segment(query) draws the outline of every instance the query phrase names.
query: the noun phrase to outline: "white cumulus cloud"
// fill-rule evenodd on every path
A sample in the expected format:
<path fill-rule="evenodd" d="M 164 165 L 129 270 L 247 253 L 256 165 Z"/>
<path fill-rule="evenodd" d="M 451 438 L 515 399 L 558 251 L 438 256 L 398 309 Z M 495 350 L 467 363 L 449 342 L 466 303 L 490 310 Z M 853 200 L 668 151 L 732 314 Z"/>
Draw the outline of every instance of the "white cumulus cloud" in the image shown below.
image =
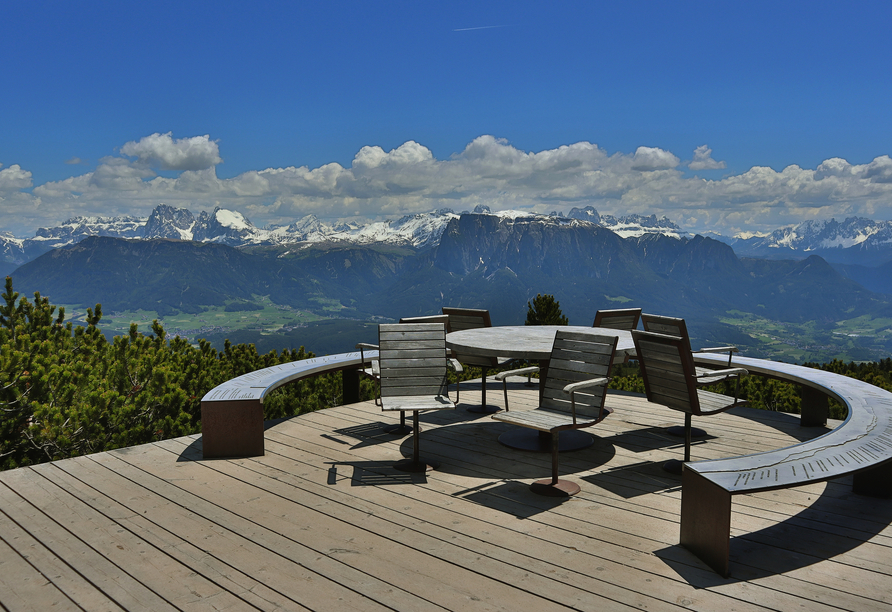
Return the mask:
<path fill-rule="evenodd" d="M 156 134 L 122 146 L 120 155 L 103 158 L 93 171 L 32 187 L 31 173 L 15 165 L 0 171 L 0 207 L 5 215 L 19 206 L 31 227 L 54 225 L 74 215 L 148 214 L 160 202 L 198 211 L 219 206 L 239 211 L 257 223 L 290 223 L 311 213 L 326 219 L 395 217 L 448 207 L 460 212 L 484 203 L 494 211 L 509 209 L 544 213 L 591 205 L 604 214 L 624 215 L 629 213 L 665 215 L 690 231 L 715 231 L 731 235 L 739 231 L 767 231 L 806 219 L 859 215 L 879 219 L 892 219 L 892 158 L 884 154 L 865 164 L 852 164 L 841 158 L 830 158 L 812 169 L 792 165 L 781 170 L 760 166 L 715 180 L 686 176 L 681 160 L 669 150 L 642 146 L 631 152 L 609 153 L 592 142 L 579 142 L 540 151 L 523 151 L 505 140 L 487 134 L 474 139 L 464 149 L 444 159 L 437 159 L 428 148 L 412 140 L 389 151 L 373 144 L 361 148 L 347 167 L 334 162 L 317 167 L 297 166 L 251 170 L 231 178 L 219 179 L 214 165 L 220 160 L 217 144 L 205 136 L 175 140 L 169 135 Z M 697 148 L 687 170 L 726 167 L 712 158 L 712 151 L 705 145 Z M 159 176 L 159 168 L 176 169 L 174 175 Z"/>
<path fill-rule="evenodd" d="M 670 152 L 659 148 L 640 146 L 636 151 L 633 157 L 632 169 L 640 171 L 651 171 L 673 169 L 677 167 L 680 163 L 680 159 Z"/>
<path fill-rule="evenodd" d="M 134 157 L 150 166 L 157 166 L 164 170 L 201 170 L 209 168 L 222 162 L 217 142 L 210 140 L 209 135 L 191 137 L 174 140 L 169 132 L 165 134 L 156 133 L 145 137 L 138 141 L 127 142 L 120 150 L 126 156 Z"/>
<path fill-rule="evenodd" d="M 14 164 L 4 169 L 0 163 L 0 192 L 17 191 L 31 187 L 32 183 L 32 175 L 31 171 L 23 170 L 18 164 Z"/>
<path fill-rule="evenodd" d="M 688 164 L 688 168 L 695 171 L 702 170 L 713 170 L 726 168 L 726 163 L 723 161 L 717 161 L 712 158 L 712 150 L 706 145 L 701 145 L 695 149 L 693 160 Z"/>

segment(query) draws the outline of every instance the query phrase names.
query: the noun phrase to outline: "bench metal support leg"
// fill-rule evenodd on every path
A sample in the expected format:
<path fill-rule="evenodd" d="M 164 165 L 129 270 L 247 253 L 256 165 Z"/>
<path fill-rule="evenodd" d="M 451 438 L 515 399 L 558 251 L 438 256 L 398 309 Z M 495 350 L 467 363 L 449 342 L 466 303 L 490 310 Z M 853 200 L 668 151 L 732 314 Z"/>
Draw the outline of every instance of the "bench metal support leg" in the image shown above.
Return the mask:
<path fill-rule="evenodd" d="M 804 427 L 821 427 L 826 425 L 829 414 L 829 398 L 825 393 L 807 386 L 802 386 L 801 395 L 801 414 L 800 425 Z"/>
<path fill-rule="evenodd" d="M 342 405 L 359 403 L 360 389 L 359 371 L 348 369 L 342 371 Z"/>
<path fill-rule="evenodd" d="M 873 497 L 892 498 L 892 460 L 882 465 L 859 472 L 854 475 L 853 492 L 859 494 Z"/>
<path fill-rule="evenodd" d="M 202 434 L 202 450 L 204 458 L 243 457 L 264 456 L 264 421 L 262 404 L 258 401 L 238 401 L 212 402 L 202 403 L 201 410 Z"/>
<path fill-rule="evenodd" d="M 687 548 L 723 577 L 727 577 L 729 573 L 731 494 L 727 491 L 692 470 L 684 468 L 682 478 L 681 523 L 680 544 Z"/>

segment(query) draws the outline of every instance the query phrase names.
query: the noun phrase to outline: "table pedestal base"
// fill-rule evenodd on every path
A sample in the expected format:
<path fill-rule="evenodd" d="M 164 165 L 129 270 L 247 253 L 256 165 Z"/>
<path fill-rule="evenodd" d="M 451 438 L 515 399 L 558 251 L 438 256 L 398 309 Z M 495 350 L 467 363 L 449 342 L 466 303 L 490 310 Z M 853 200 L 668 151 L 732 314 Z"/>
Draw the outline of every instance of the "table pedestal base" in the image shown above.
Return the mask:
<path fill-rule="evenodd" d="M 527 428 L 518 427 L 501 434 L 498 439 L 500 443 L 512 449 L 552 453 L 551 434 Z M 565 430 L 560 432 L 559 441 L 559 452 L 568 452 L 585 449 L 594 444 L 594 437 L 589 434 L 579 430 Z"/>

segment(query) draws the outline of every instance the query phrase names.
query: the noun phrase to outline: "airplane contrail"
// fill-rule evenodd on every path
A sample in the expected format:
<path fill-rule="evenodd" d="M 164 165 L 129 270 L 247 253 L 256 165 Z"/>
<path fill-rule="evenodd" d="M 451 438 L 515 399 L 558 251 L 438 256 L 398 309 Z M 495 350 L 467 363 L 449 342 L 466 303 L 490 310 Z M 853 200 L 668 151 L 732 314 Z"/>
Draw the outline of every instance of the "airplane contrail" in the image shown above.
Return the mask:
<path fill-rule="evenodd" d="M 466 31 L 486 29 L 509 27 L 506 25 L 492 25 L 490 26 L 483 26 L 466 28 L 454 29 L 454 32 Z"/>

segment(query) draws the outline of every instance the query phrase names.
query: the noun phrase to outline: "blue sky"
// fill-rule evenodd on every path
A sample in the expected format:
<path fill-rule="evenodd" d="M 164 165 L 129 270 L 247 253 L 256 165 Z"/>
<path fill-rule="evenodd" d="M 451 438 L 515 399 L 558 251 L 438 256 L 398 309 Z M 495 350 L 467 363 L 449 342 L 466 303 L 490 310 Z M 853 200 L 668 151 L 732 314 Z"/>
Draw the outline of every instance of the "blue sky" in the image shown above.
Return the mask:
<path fill-rule="evenodd" d="M 663 214 L 689 230 L 726 232 L 767 230 L 806 219 L 852 216 L 892 220 L 892 85 L 887 66 L 892 50 L 890 3 L 760 2 L 251 2 L 33 2 L 4 5 L 0 29 L 0 116 L 0 227 L 21 236 L 76 215 L 146 214 L 159 202 L 203 211 L 218 206 L 240 210 L 257 224 L 288 222 L 309 213 L 322 217 L 389 217 L 447 206 L 460 211 L 478 204 L 546 212 L 593 204 L 603 214 Z"/>

